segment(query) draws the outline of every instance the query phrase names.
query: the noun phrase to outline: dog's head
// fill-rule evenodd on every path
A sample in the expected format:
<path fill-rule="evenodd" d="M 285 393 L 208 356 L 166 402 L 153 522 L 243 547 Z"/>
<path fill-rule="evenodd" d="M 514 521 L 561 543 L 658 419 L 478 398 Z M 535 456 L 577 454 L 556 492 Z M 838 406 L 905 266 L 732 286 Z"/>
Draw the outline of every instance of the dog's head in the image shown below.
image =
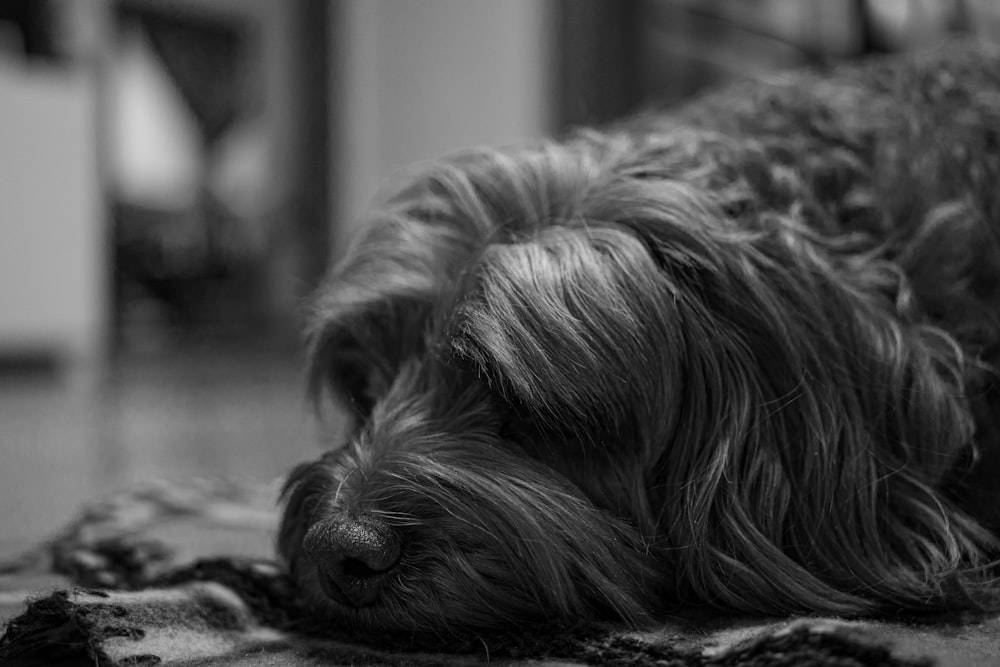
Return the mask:
<path fill-rule="evenodd" d="M 390 196 L 317 299 L 310 368 L 315 392 L 337 397 L 351 413 L 353 431 L 343 446 L 291 472 L 278 548 L 304 593 L 322 615 L 364 628 L 458 634 L 532 623 L 643 619 L 676 603 L 705 603 L 744 611 L 854 613 L 927 600 L 981 546 L 982 534 L 941 498 L 934 485 L 972 432 L 962 397 L 962 356 L 948 335 L 910 320 L 905 305 L 906 282 L 891 264 L 875 259 L 864 240 L 823 239 L 806 226 L 794 179 L 761 161 L 758 174 L 735 175 L 717 163 L 719 137 L 695 140 L 678 131 L 667 137 L 589 134 L 519 150 L 475 152 L 436 164 Z"/>

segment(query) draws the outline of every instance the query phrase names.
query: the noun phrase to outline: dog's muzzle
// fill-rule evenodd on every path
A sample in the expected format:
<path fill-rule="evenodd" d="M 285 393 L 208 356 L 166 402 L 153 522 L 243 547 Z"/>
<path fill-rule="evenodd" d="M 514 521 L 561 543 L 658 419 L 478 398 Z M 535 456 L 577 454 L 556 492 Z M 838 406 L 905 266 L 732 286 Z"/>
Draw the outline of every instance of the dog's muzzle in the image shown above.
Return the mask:
<path fill-rule="evenodd" d="M 315 524 L 309 529 L 303 540 L 303 547 L 315 563 L 318 571 L 321 588 L 328 597 L 347 606 L 358 608 L 373 604 L 378 598 L 382 584 L 395 567 L 402 553 L 402 545 L 396 533 L 382 521 L 367 515 L 326 519 Z"/>

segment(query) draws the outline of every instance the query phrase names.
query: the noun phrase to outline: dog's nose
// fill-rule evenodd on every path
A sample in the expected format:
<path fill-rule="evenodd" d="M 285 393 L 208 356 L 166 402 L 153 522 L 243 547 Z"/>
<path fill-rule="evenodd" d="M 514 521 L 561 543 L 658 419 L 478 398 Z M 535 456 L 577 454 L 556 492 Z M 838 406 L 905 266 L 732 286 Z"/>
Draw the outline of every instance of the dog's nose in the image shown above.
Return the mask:
<path fill-rule="evenodd" d="M 367 515 L 357 517 L 330 519 L 318 522 L 308 530 L 303 540 L 303 547 L 317 565 L 322 589 L 327 596 L 339 602 L 354 607 L 362 607 L 374 603 L 378 597 L 381 584 L 397 563 L 401 554 L 402 546 L 396 533 L 383 522 Z"/>

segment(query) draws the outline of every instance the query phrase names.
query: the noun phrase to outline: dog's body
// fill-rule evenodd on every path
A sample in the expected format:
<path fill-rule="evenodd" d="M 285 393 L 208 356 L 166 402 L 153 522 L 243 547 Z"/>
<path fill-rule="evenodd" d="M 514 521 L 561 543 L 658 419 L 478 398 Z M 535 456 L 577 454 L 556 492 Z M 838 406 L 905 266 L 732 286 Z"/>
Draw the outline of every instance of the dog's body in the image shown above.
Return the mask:
<path fill-rule="evenodd" d="M 316 389 L 329 388 L 353 409 L 356 426 L 346 446 L 292 472 L 278 548 L 317 613 L 363 628 L 460 634 L 541 621 L 641 620 L 682 604 L 701 604 L 745 612 L 854 614 L 963 607 L 990 585 L 1000 481 L 991 479 L 1000 397 L 992 369 L 1000 353 L 1000 51 L 960 47 L 941 53 L 842 68 L 830 78 L 802 72 L 771 83 L 731 87 L 670 114 L 649 114 L 618 127 L 512 150 L 483 150 L 439 162 L 399 189 L 379 211 L 318 300 L 312 366 Z"/>

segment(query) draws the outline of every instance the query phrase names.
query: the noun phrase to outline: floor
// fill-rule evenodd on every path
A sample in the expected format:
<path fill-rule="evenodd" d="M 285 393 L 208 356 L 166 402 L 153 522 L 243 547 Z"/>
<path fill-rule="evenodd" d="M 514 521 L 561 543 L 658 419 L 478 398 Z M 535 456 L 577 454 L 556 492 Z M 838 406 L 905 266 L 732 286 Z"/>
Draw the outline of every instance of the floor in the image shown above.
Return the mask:
<path fill-rule="evenodd" d="M 0 372 L 0 554 L 20 549 L 52 533 L 75 515 L 83 502 L 151 478 L 223 477 L 268 480 L 284 474 L 295 463 L 316 456 L 335 429 L 318 426 L 304 395 L 300 361 L 286 354 L 208 352 L 120 362 L 100 380 L 89 380 L 54 372 Z"/>

